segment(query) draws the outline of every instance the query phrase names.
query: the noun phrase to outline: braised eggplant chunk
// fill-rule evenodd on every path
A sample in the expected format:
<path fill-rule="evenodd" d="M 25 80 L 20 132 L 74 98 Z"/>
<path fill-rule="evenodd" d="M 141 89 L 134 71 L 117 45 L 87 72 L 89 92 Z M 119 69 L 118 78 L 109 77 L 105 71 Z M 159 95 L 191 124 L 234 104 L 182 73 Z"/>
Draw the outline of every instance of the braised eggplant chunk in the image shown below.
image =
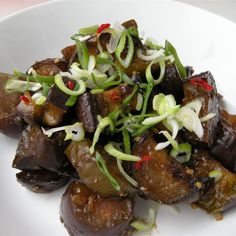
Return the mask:
<path fill-rule="evenodd" d="M 193 154 L 191 163 L 191 167 L 194 171 L 194 176 L 203 177 L 209 177 L 209 173 L 213 171 L 218 171 L 220 175 L 215 177 L 220 179 L 216 179 L 214 184 L 208 190 L 201 194 L 199 199 L 196 203 L 199 207 L 205 210 L 209 213 L 221 212 L 230 208 L 236 205 L 236 174 L 234 174 L 225 168 L 217 161 L 212 158 L 206 150 L 199 150 L 194 154 Z"/>
<path fill-rule="evenodd" d="M 231 115 L 226 112 L 227 111 L 222 111 L 221 114 L 220 120 L 220 124 L 218 128 L 218 133 L 216 141 L 211 150 L 211 154 L 228 169 L 234 172 L 236 172 L 236 115 Z"/>
<path fill-rule="evenodd" d="M 81 235 L 92 236 L 112 236 L 110 235 L 118 236 L 122 236 L 128 235 L 129 225 L 133 217 L 133 201 L 128 198 L 103 198 L 98 195 L 91 190 L 79 181 L 75 181 L 70 184 L 63 196 L 61 201 L 60 212 L 61 219 L 65 226 L 68 232 L 72 236 L 77 236 Z"/>
<path fill-rule="evenodd" d="M 156 151 L 155 148 L 157 144 L 155 140 L 150 136 L 146 137 L 148 138 L 142 140 L 134 145 L 132 152 L 135 155 L 142 157 L 148 156 L 151 160 L 144 161 L 140 167 L 133 165 L 133 174 L 136 181 L 138 182 L 140 190 L 142 191 L 145 197 L 159 202 L 168 204 L 178 202 L 184 198 L 190 195 L 193 191 L 190 185 L 190 177 L 186 172 L 188 170 L 175 160 L 175 159 L 168 155 L 167 151 L 165 150 Z"/>
<path fill-rule="evenodd" d="M 8 135 L 14 135 L 19 133 L 22 128 L 22 123 L 23 125 L 21 118 L 17 115 L 16 110 L 16 108 L 20 101 L 20 93 L 16 92 L 13 92 L 9 93 L 5 92 L 5 85 L 7 81 L 10 77 L 10 75 L 6 74 L 0 73 L 0 131 Z"/>
<path fill-rule="evenodd" d="M 68 164 L 67 158 L 64 153 L 64 146 L 59 143 L 57 139 L 51 138 L 49 139 L 43 132 L 41 128 L 35 125 L 31 126 L 28 126 L 23 132 L 17 149 L 15 158 L 12 165 L 15 168 L 22 170 L 33 170 L 43 168 L 60 173 Z"/>
<path fill-rule="evenodd" d="M 55 85 L 53 86 L 52 86 L 48 94 L 47 99 L 44 106 L 43 122 L 47 125 L 51 127 L 55 126 L 60 124 L 63 120 L 64 115 L 68 112 L 69 108 L 66 104 L 70 96 L 64 93 Z"/>
<path fill-rule="evenodd" d="M 132 86 L 126 84 L 122 84 L 116 87 L 97 94 L 85 93 L 83 95 L 79 96 L 77 101 L 76 108 L 76 113 L 78 118 L 83 124 L 86 131 L 92 134 L 96 129 L 98 123 L 97 119 L 97 115 L 104 117 L 108 115 L 111 112 L 117 109 L 122 109 L 122 103 L 124 99 L 130 95 L 133 91 L 133 86 Z M 136 95 L 131 100 L 126 109 L 131 111 L 135 110 L 137 101 Z"/>
<path fill-rule="evenodd" d="M 121 191 L 116 191 L 111 184 L 106 176 L 102 173 L 97 164 L 95 157 L 95 153 L 91 155 L 89 152 L 89 148 L 91 147 L 92 143 L 88 138 L 80 142 L 73 142 L 68 146 L 66 150 L 66 154 L 72 164 L 76 170 L 81 180 L 90 188 L 95 192 L 104 197 L 113 196 L 123 196 L 134 193 L 134 189 L 130 184 L 121 174 L 117 166 L 115 158 L 108 155 L 101 147 L 97 147 L 96 149 L 100 154 L 106 162 L 106 165 L 110 173 L 118 183 L 120 186 Z"/>
<path fill-rule="evenodd" d="M 25 170 L 20 172 L 16 174 L 17 180 L 23 186 L 31 191 L 39 193 L 44 193 L 51 192 L 60 188 L 66 184 L 69 181 L 70 177 L 58 174 L 54 172 L 47 170 L 41 169 L 39 170 Z"/>
<path fill-rule="evenodd" d="M 175 65 L 173 64 L 168 64 L 167 66 L 166 64 L 165 74 L 164 78 L 161 84 L 160 83 L 161 91 L 166 95 L 171 94 L 174 96 L 177 103 L 179 105 L 184 97 L 183 90 L 183 82 L 179 74 Z"/>
<path fill-rule="evenodd" d="M 203 123 L 204 135 L 200 140 L 193 132 L 185 132 L 185 136 L 187 140 L 194 144 L 198 144 L 203 145 L 210 147 L 212 146 L 216 138 L 217 126 L 219 122 L 219 104 L 218 97 L 213 76 L 210 72 L 205 72 L 198 75 L 194 75 L 193 77 L 190 77 L 188 81 L 184 83 L 184 95 L 183 104 L 188 103 L 196 99 L 200 99 L 202 102 L 202 106 L 200 112 L 199 117 L 203 117 L 211 113 L 215 114 L 215 116 Z"/>
<path fill-rule="evenodd" d="M 48 76 L 52 76 L 57 74 L 61 71 L 65 72 L 66 71 L 68 70 L 68 64 L 65 60 L 58 58 L 49 58 L 35 63 L 32 67 L 39 75 Z"/>

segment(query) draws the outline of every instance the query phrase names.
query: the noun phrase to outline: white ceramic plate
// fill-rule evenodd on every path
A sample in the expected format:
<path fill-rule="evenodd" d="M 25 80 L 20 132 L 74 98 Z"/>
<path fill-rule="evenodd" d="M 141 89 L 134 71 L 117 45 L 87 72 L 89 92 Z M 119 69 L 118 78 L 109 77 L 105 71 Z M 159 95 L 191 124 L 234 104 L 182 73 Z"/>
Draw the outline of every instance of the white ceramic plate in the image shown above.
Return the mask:
<path fill-rule="evenodd" d="M 197 8 L 175 2 L 150 0 L 143 1 L 131 0 L 82 0 L 78 1 L 66 0 L 64 1 L 54 1 L 34 7 L 10 16 L 0 21 L 0 72 L 11 72 L 13 67 L 24 71 L 36 60 L 60 55 L 60 49 L 71 43 L 70 37 L 78 28 L 99 23 L 120 21 L 121 22 L 133 18 L 137 19 L 141 32 L 144 28 L 146 36 L 151 36 L 163 43 L 166 38 L 174 44 L 178 50 L 184 64 L 192 65 L 197 73 L 209 69 L 215 77 L 219 91 L 232 104 L 236 102 L 236 72 L 235 67 L 236 43 L 236 25 L 222 18 Z M 0 161 L 0 235 L 36 236 L 60 236 L 68 234 L 59 220 L 59 208 L 60 200 L 63 190 L 48 194 L 34 194 L 24 189 L 15 180 L 15 170 L 10 167 L 15 152 L 17 141 L 0 135 L 1 154 Z M 188 204 L 179 204 L 180 211 L 179 215 L 167 207 L 160 207 L 157 218 L 158 232 L 153 232 L 152 235 L 168 236 L 173 235 L 189 236 L 200 235 L 235 235 L 236 208 L 226 213 L 223 221 L 217 223 L 213 217 L 200 210 L 192 210 Z"/>

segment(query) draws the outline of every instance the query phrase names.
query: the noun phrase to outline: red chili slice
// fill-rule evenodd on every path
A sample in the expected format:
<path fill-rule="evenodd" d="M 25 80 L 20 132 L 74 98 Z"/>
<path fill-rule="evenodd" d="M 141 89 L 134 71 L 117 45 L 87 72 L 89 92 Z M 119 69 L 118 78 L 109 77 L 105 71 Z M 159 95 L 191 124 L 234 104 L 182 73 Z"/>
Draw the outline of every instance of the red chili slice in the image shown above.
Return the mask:
<path fill-rule="evenodd" d="M 111 27 L 110 26 L 110 24 L 108 23 L 104 24 L 101 24 L 97 30 L 98 35 L 100 33 L 107 28 Z"/>
<path fill-rule="evenodd" d="M 29 100 L 28 97 L 24 96 L 26 95 L 21 95 L 23 96 L 20 96 L 20 100 L 24 102 L 24 103 L 28 105 L 29 104 Z"/>
<path fill-rule="evenodd" d="M 201 87 L 207 91 L 210 92 L 213 90 L 213 87 L 210 85 L 204 80 L 200 78 L 193 78 L 195 79 L 191 79 L 190 82 L 191 84 L 200 86 Z"/>
<path fill-rule="evenodd" d="M 134 168 L 138 170 L 141 168 L 143 163 L 152 159 L 151 156 L 147 155 L 144 156 L 143 157 L 142 155 L 141 160 L 137 161 L 134 165 Z"/>
<path fill-rule="evenodd" d="M 75 84 L 71 81 L 69 80 L 66 84 L 66 85 L 70 90 L 74 90 L 75 86 Z"/>

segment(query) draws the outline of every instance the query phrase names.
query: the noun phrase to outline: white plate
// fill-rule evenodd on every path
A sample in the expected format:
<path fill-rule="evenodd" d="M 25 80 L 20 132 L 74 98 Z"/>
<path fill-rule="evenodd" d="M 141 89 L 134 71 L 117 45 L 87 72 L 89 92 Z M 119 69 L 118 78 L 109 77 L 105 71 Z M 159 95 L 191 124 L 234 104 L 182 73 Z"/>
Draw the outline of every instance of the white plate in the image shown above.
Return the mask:
<path fill-rule="evenodd" d="M 196 72 L 201 72 L 209 69 L 215 77 L 219 91 L 232 104 L 236 102 L 236 72 L 235 67 L 236 43 L 236 25 L 222 18 L 199 9 L 175 2 L 150 0 L 145 1 L 129 0 L 82 0 L 78 1 L 66 0 L 64 1 L 54 1 L 40 5 L 10 16 L 0 21 L 0 71 L 11 72 L 13 67 L 24 71 L 36 60 L 58 56 L 60 49 L 71 43 L 70 37 L 80 27 L 107 22 L 124 21 L 131 18 L 135 18 L 139 24 L 140 30 L 145 29 L 145 36 L 152 36 L 163 43 L 166 38 L 174 44 L 178 50 L 184 63 L 194 66 Z M 15 153 L 16 141 L 0 135 L 1 152 L 0 163 L 0 235 L 37 236 L 60 236 L 68 234 L 59 220 L 59 208 L 60 200 L 63 190 L 48 194 L 34 194 L 21 187 L 15 180 L 15 170 L 11 168 L 11 163 Z M 223 221 L 217 223 L 213 217 L 200 210 L 193 210 L 186 204 L 180 204 L 181 213 L 177 214 L 169 208 L 161 207 L 157 216 L 158 233 L 153 231 L 153 235 L 167 236 L 172 235 L 190 236 L 199 235 L 235 235 L 236 208 L 226 213 Z"/>

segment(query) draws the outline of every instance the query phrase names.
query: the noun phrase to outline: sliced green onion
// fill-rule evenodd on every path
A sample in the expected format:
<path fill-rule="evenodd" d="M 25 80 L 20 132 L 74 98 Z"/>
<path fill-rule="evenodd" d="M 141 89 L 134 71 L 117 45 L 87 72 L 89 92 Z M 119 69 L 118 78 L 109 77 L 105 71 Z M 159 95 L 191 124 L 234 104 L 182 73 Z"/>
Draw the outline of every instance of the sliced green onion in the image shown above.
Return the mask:
<path fill-rule="evenodd" d="M 205 116 L 200 118 L 201 123 L 202 122 L 205 122 L 211 119 L 217 115 L 214 113 L 210 113 Z"/>
<path fill-rule="evenodd" d="M 163 49 L 163 46 L 161 45 L 153 39 L 149 37 L 150 38 L 147 38 L 144 44 L 150 48 L 150 49 L 154 49 L 158 50 Z"/>
<path fill-rule="evenodd" d="M 138 58 L 144 61 L 151 61 L 156 59 L 164 55 L 164 49 L 156 50 L 152 49 L 148 49 L 144 52 L 146 53 L 144 54 L 142 49 L 138 49 L 137 52 L 137 58 Z"/>
<path fill-rule="evenodd" d="M 123 100 L 122 104 L 125 106 L 127 106 L 130 102 L 136 93 L 138 89 L 138 87 L 139 86 L 135 85 L 133 90 L 131 94 Z"/>
<path fill-rule="evenodd" d="M 173 55 L 175 63 L 175 64 L 182 79 L 186 78 L 187 76 L 186 68 L 183 66 L 179 58 L 175 48 L 174 47 L 167 39 L 165 42 L 165 50 L 168 56 L 169 55 Z"/>
<path fill-rule="evenodd" d="M 123 139 L 124 149 L 126 154 L 131 154 L 131 150 L 130 139 L 128 131 L 126 129 L 122 131 Z"/>
<path fill-rule="evenodd" d="M 45 103 L 46 99 L 46 97 L 42 95 L 43 96 L 41 96 L 36 100 L 36 104 L 39 105 L 43 105 Z"/>
<path fill-rule="evenodd" d="M 5 85 L 5 91 L 8 92 L 19 92 L 23 93 L 27 91 L 37 91 L 43 86 L 40 83 L 24 81 L 12 78 L 8 80 Z"/>
<path fill-rule="evenodd" d="M 198 98 L 194 100 L 190 102 L 183 106 L 185 107 L 192 108 L 190 109 L 194 110 L 197 115 L 199 115 L 202 105 L 202 99 L 201 99 Z"/>
<path fill-rule="evenodd" d="M 83 36 L 92 35 L 96 33 L 98 28 L 100 27 L 98 25 L 94 25 L 89 27 L 84 28 L 80 28 L 79 31 L 79 35 Z"/>
<path fill-rule="evenodd" d="M 81 65 L 82 68 L 84 69 L 88 69 L 89 55 L 88 49 L 85 43 L 86 42 L 80 41 L 79 39 L 77 40 L 76 41 L 76 48 L 78 55 L 79 61 Z"/>
<path fill-rule="evenodd" d="M 114 147 L 112 143 L 108 143 L 104 148 L 106 152 L 120 160 L 131 161 L 139 161 L 140 159 L 140 157 L 128 154 L 126 154 L 118 150 Z"/>
<path fill-rule="evenodd" d="M 127 31 L 123 31 L 121 35 L 120 40 L 117 46 L 115 53 L 116 57 L 121 65 L 125 68 L 128 68 L 132 60 L 134 52 L 134 45 L 133 40 L 129 32 L 126 30 Z M 127 54 L 125 59 L 122 59 L 121 56 L 122 53 L 125 48 L 126 44 L 126 39 L 128 39 L 128 49 Z"/>
<path fill-rule="evenodd" d="M 148 81 L 148 85 L 146 90 L 145 92 L 143 105 L 141 113 L 141 115 L 145 115 L 146 113 L 148 102 L 150 95 L 152 91 L 153 87 L 154 86 L 153 81 Z"/>
<path fill-rule="evenodd" d="M 92 94 L 95 94 L 104 92 L 104 89 L 93 89 L 89 92 Z"/>
<path fill-rule="evenodd" d="M 76 142 L 82 141 L 84 138 L 85 133 L 83 128 L 83 124 L 78 122 L 77 122 L 74 124 L 69 126 L 65 126 L 65 128 L 66 136 L 64 140 L 67 141 L 65 140 L 70 140 L 70 139 Z"/>
<path fill-rule="evenodd" d="M 72 140 L 77 142 L 83 140 L 84 138 L 84 132 L 83 128 L 82 123 L 76 122 L 75 124 L 67 126 L 58 127 L 46 130 L 42 127 L 43 133 L 45 135 L 49 137 L 49 138 L 51 137 L 53 133 L 61 131 L 65 131 L 66 132 L 66 136 L 64 140 L 67 140 L 72 139 Z"/>
<path fill-rule="evenodd" d="M 178 144 L 176 140 L 174 140 L 174 138 L 170 135 L 168 131 L 163 131 L 159 132 L 159 133 L 164 135 L 168 141 L 166 142 L 160 143 L 159 142 L 155 148 L 155 150 L 161 150 L 168 146 L 170 144 L 176 149 L 178 149 Z"/>
<path fill-rule="evenodd" d="M 215 182 L 217 182 L 221 179 L 222 175 L 223 175 L 221 170 L 214 170 L 209 172 L 209 176 L 210 178 L 214 178 Z"/>
<path fill-rule="evenodd" d="M 119 184 L 115 179 L 110 173 L 107 168 L 104 160 L 101 155 L 97 152 L 96 153 L 96 158 L 97 164 L 100 170 L 108 179 L 114 189 L 119 192 L 121 189 Z"/>
<path fill-rule="evenodd" d="M 139 33 L 137 27 L 133 26 L 131 28 L 130 26 L 127 30 L 130 34 L 131 35 L 132 35 L 137 38 L 139 38 Z"/>
<path fill-rule="evenodd" d="M 154 227 L 156 218 L 156 211 L 152 208 L 150 208 L 149 211 L 149 219 L 147 220 L 140 220 L 132 222 L 131 225 L 132 227 L 139 231 L 148 231 L 152 229 Z"/>
<path fill-rule="evenodd" d="M 58 87 L 60 90 L 69 95 L 76 96 L 77 96 L 85 92 L 86 91 L 86 87 L 84 82 L 81 80 L 79 80 L 77 81 L 79 85 L 79 89 L 76 91 L 70 90 L 70 89 L 65 86 L 67 85 L 65 85 L 61 75 L 59 74 L 58 73 L 55 77 L 55 83 Z"/>
<path fill-rule="evenodd" d="M 160 62 L 159 58 L 155 60 L 150 63 L 146 69 L 146 73 L 145 71 L 147 81 L 153 80 L 154 84 L 154 85 L 158 85 L 159 84 L 163 81 L 165 73 L 165 61 L 161 60 Z M 154 64 L 156 64 L 159 63 L 160 69 L 160 74 L 158 79 L 154 79 L 152 75 L 152 71 L 151 71 L 153 63 Z"/>
<path fill-rule="evenodd" d="M 156 124 L 160 122 L 166 118 L 168 117 L 168 113 L 165 113 L 165 114 L 158 116 L 146 118 L 142 123 L 142 125 L 152 125 Z"/>
<path fill-rule="evenodd" d="M 143 98 L 142 94 L 140 93 L 138 93 L 137 96 L 136 110 L 139 111 L 142 109 L 144 99 Z"/>
<path fill-rule="evenodd" d="M 178 145 L 178 149 L 172 148 L 171 153 L 170 151 L 170 155 L 174 157 L 178 162 L 183 163 L 188 162 L 190 160 L 191 156 L 192 146 L 190 144 L 186 143 L 183 143 Z"/>
<path fill-rule="evenodd" d="M 42 84 L 42 95 L 46 97 L 47 97 L 47 96 L 49 92 L 50 88 L 47 84 L 43 83 Z"/>
<path fill-rule="evenodd" d="M 114 125 L 112 119 L 108 116 L 106 117 L 105 117 L 100 120 L 98 125 L 94 134 L 92 145 L 89 150 L 90 154 L 93 154 L 94 153 L 94 149 L 97 142 L 98 142 L 99 138 L 100 135 L 107 126 L 110 126 L 111 131 L 112 130 L 114 129 Z"/>
<path fill-rule="evenodd" d="M 122 166 L 122 161 L 118 159 L 117 160 L 117 165 L 120 172 L 125 178 L 125 179 L 135 187 L 138 187 L 138 185 L 137 181 L 136 181 L 128 175 L 125 171 Z"/>

